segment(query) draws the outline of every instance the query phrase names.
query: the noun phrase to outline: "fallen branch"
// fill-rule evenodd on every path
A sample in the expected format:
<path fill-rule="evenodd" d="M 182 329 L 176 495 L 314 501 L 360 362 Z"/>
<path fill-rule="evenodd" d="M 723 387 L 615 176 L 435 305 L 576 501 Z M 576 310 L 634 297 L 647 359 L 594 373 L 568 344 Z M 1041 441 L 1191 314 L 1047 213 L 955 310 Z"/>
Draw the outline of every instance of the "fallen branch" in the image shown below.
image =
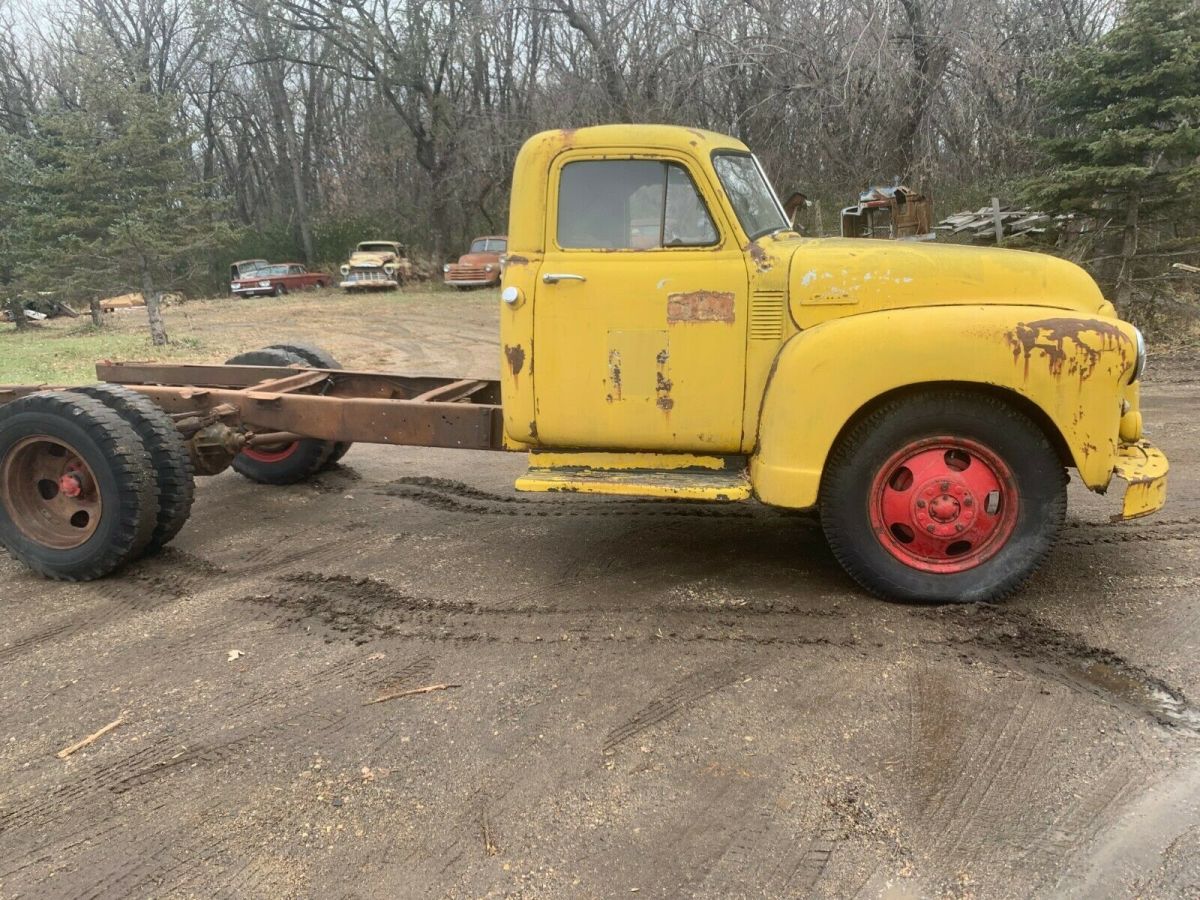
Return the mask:
<path fill-rule="evenodd" d="M 369 705 L 388 701 L 408 696 L 461 687 L 460 684 L 439 683 L 422 687 L 386 693 L 380 695 L 372 699 L 365 701 L 362 705 Z"/>
<path fill-rule="evenodd" d="M 124 723 L 124 717 L 122 716 L 75 743 L 59 751 L 56 755 L 59 759 L 64 759 L 79 750 L 93 743 L 106 734 L 115 729 Z"/>

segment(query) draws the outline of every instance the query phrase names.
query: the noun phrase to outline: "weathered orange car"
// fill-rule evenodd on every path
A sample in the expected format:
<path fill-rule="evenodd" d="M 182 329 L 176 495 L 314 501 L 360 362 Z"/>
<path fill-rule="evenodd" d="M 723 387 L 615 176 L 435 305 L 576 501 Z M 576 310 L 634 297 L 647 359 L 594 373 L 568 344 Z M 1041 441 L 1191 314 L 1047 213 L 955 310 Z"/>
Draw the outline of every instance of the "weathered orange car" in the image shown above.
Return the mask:
<path fill-rule="evenodd" d="M 481 236 L 472 241 L 469 251 L 461 256 L 457 262 L 443 265 L 444 283 L 464 290 L 476 287 L 498 285 L 501 275 L 501 257 L 507 249 L 507 236 Z"/>

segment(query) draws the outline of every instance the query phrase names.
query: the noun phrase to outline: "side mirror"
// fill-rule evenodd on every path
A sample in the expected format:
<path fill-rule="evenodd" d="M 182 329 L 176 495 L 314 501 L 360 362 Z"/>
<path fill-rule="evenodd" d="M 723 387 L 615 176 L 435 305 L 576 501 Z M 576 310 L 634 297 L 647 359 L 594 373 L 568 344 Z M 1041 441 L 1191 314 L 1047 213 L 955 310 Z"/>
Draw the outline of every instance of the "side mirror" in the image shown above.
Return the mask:
<path fill-rule="evenodd" d="M 809 200 L 806 195 L 799 191 L 793 191 L 784 203 L 784 210 L 790 226 L 795 230 L 799 212 L 812 206 L 812 201 Z"/>

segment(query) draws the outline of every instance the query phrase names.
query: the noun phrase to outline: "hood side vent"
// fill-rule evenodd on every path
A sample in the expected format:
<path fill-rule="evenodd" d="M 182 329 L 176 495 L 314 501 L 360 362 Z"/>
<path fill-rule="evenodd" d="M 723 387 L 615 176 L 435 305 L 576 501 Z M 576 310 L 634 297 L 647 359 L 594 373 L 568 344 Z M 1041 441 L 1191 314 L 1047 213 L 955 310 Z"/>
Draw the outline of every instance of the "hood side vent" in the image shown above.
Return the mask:
<path fill-rule="evenodd" d="M 751 340 L 777 340 L 783 337 L 784 315 L 784 291 L 754 291 L 751 297 L 749 324 L 749 335 Z"/>

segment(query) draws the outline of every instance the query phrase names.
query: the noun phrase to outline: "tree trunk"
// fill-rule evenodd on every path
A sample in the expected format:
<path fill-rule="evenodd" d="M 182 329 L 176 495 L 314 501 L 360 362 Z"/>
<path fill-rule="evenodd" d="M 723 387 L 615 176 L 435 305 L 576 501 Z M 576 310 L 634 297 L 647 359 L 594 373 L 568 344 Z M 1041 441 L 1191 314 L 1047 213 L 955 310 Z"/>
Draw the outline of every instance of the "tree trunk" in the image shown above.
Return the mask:
<path fill-rule="evenodd" d="M 98 296 L 93 295 L 89 300 L 89 308 L 93 325 L 98 328 L 103 326 L 103 310 L 100 304 L 101 302 Z"/>
<path fill-rule="evenodd" d="M 146 307 L 152 343 L 156 346 L 166 345 L 169 341 L 162 316 L 160 302 L 161 296 L 155 287 L 153 277 L 147 261 L 144 256 L 140 258 L 142 274 L 142 292 Z"/>
<path fill-rule="evenodd" d="M 24 313 L 24 307 L 19 297 L 13 296 L 8 300 L 7 305 L 9 312 L 13 319 L 14 325 L 18 331 L 23 331 L 28 329 L 28 320 Z"/>
<path fill-rule="evenodd" d="M 1121 254 L 1114 301 L 1119 311 L 1124 312 L 1132 295 L 1133 262 L 1138 250 L 1138 228 L 1140 208 L 1140 194 L 1136 191 L 1130 191 L 1127 197 L 1126 217 L 1124 227 Z"/>

